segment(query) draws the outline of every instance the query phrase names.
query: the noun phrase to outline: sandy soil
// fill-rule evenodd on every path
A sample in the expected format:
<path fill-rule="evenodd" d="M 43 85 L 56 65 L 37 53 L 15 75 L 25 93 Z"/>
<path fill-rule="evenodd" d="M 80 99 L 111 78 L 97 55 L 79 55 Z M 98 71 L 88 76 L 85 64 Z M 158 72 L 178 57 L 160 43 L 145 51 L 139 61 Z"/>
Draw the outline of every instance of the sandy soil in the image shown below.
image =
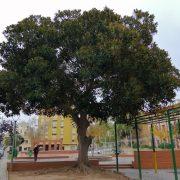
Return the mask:
<path fill-rule="evenodd" d="M 124 176 L 124 175 L 111 172 L 103 170 L 94 170 L 87 174 L 86 175 L 79 172 L 74 171 L 74 170 L 61 169 L 59 170 L 47 170 L 35 171 L 17 172 L 10 172 L 9 175 L 9 180 L 128 180 L 130 179 Z"/>

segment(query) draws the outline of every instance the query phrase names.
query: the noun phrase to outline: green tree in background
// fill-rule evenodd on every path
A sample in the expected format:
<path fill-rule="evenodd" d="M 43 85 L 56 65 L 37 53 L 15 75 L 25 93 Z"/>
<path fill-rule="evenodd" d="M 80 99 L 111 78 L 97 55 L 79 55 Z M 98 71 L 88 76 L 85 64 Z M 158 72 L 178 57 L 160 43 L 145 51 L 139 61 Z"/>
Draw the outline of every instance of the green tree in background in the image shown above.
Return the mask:
<path fill-rule="evenodd" d="M 128 146 L 130 141 L 131 148 L 132 146 L 132 135 L 133 129 L 131 125 L 123 124 L 117 124 L 117 133 L 118 141 L 122 140 L 126 140 L 127 143 L 125 144 Z M 114 124 L 111 122 L 110 122 L 106 124 L 106 133 L 103 134 L 105 135 L 101 137 L 102 142 L 103 141 L 110 142 L 114 142 L 115 140 L 115 131 Z"/>
<path fill-rule="evenodd" d="M 3 138 L 3 145 L 6 149 L 8 146 L 12 146 L 11 139 L 10 135 L 6 134 Z M 18 133 L 17 135 L 16 133 L 15 142 L 16 140 L 16 145 L 17 147 L 21 145 L 24 141 L 24 138 Z"/>
<path fill-rule="evenodd" d="M 13 125 L 12 121 L 8 121 L 2 120 L 0 123 L 0 146 L 1 146 L 4 136 L 4 135 L 8 133 L 11 138 L 10 141 L 12 145 L 13 137 L 12 139 L 13 135 Z"/>
<path fill-rule="evenodd" d="M 130 123 L 128 119 L 134 116 L 141 110 L 152 110 L 160 104 L 165 104 L 170 101 L 175 97 L 175 91 L 179 86 L 179 71 L 171 64 L 171 60 L 167 52 L 159 48 L 157 44 L 153 41 L 153 36 L 157 31 L 157 23 L 154 22 L 154 16 L 140 10 L 135 10 L 132 16 L 126 16 L 122 17 L 109 9 L 105 7 L 102 11 L 95 9 L 88 11 L 72 10 L 58 11 L 53 19 L 48 17 L 36 16 L 31 16 L 13 25 L 8 26 L 4 32 L 6 40 L 0 44 L 0 50 L 1 64 L 3 68 L 0 72 L 0 109 L 7 115 L 19 114 L 21 110 L 28 115 L 32 113 L 50 115 L 58 114 L 67 115 L 71 115 L 77 127 L 79 147 L 78 166 L 81 170 L 86 170 L 88 165 L 88 148 L 92 141 L 92 137 L 86 134 L 87 129 L 95 119 L 107 120 L 110 116 L 113 120 L 119 118 L 121 123 Z"/>

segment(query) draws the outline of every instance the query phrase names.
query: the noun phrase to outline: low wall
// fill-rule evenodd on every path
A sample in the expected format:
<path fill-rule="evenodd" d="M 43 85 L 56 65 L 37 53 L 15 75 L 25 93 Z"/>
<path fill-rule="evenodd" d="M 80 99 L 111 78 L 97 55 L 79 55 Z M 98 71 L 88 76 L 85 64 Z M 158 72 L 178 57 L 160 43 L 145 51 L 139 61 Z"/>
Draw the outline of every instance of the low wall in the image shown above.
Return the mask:
<path fill-rule="evenodd" d="M 14 162 L 12 163 L 8 162 L 7 165 L 7 170 L 10 171 L 24 171 L 28 170 L 29 171 L 34 170 L 51 169 L 56 169 L 66 167 L 70 166 L 69 167 L 76 165 L 77 162 L 75 161 L 60 161 L 58 162 Z M 97 160 L 90 160 L 90 164 L 93 166 L 97 166 L 99 165 L 99 161 Z"/>
<path fill-rule="evenodd" d="M 68 157 L 70 155 L 76 154 L 78 153 L 77 149 L 76 151 L 72 151 L 65 150 L 61 151 L 41 151 L 38 153 L 38 157 L 41 157 L 39 158 L 44 157 L 61 157 L 59 158 L 66 156 L 64 157 Z M 29 157 L 28 154 L 28 152 L 21 152 L 18 154 L 18 158 L 21 157 L 21 158 L 24 157 Z"/>
<path fill-rule="evenodd" d="M 119 154 L 118 157 L 134 157 L 134 155 L 132 154 Z M 112 154 L 112 157 L 116 157 L 116 155 L 114 154 Z"/>
<path fill-rule="evenodd" d="M 58 150 L 60 151 L 54 150 L 50 150 L 48 151 L 39 151 L 39 154 L 77 154 L 78 152 L 78 150 Z"/>
<path fill-rule="evenodd" d="M 61 155 L 62 156 L 38 156 L 38 159 L 56 159 L 59 158 L 57 159 L 65 158 L 69 158 L 69 156 L 65 156 Z M 23 157 L 20 156 L 14 159 L 20 160 L 33 159 L 34 159 L 34 156 L 30 157 L 26 156 L 21 156 Z"/>
<path fill-rule="evenodd" d="M 157 168 L 160 169 L 166 169 L 173 168 L 172 158 L 171 154 L 171 150 L 158 150 L 156 151 L 157 161 Z M 141 161 L 141 167 L 144 169 L 153 169 L 154 167 L 154 159 L 152 150 L 150 151 L 140 151 Z M 180 168 L 180 150 L 175 150 L 176 160 L 176 164 L 177 168 Z M 134 168 L 138 168 L 138 158 L 137 151 L 134 151 L 134 160 L 133 164 L 132 164 Z"/>

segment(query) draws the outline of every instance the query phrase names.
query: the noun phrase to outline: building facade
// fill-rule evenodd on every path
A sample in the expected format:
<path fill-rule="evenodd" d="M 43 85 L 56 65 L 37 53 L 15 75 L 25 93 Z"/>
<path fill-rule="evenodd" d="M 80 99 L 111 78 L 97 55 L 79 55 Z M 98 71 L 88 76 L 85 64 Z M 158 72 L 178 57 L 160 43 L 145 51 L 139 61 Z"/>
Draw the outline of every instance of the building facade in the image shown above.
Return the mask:
<path fill-rule="evenodd" d="M 76 150 L 78 142 L 77 141 L 77 130 L 75 126 L 73 126 L 73 122 L 71 118 L 72 117 L 65 117 L 57 115 L 49 117 L 42 115 L 38 117 L 38 129 L 41 129 L 43 136 L 44 137 L 38 144 L 41 146 L 42 150 L 48 151 L 49 150 Z"/>

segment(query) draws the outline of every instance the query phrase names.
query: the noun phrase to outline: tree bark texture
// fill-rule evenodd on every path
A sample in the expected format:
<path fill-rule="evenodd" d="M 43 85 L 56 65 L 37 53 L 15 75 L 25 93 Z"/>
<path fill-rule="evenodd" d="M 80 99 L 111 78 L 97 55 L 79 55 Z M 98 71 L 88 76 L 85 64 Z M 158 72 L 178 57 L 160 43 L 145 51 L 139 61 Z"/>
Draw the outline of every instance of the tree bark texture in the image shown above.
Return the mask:
<path fill-rule="evenodd" d="M 79 144 L 78 161 L 78 166 L 83 169 L 84 169 L 84 166 L 89 166 L 88 154 L 88 150 L 91 143 L 92 143 L 92 139 L 91 137 L 87 137 L 86 133 L 87 129 L 88 128 L 90 124 L 86 117 L 86 116 L 79 118 L 77 122 L 77 126 L 78 140 Z"/>

